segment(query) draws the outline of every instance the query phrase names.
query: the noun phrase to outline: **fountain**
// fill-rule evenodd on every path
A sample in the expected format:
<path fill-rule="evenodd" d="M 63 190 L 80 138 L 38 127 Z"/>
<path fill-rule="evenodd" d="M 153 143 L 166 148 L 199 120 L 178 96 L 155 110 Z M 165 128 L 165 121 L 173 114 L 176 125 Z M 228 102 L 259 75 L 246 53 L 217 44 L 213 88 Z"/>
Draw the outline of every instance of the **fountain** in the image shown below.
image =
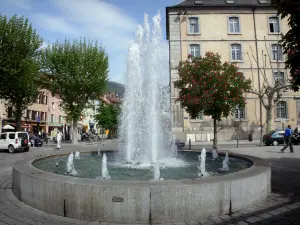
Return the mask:
<path fill-rule="evenodd" d="M 80 159 L 80 152 L 77 150 L 75 154 L 75 159 Z"/>
<path fill-rule="evenodd" d="M 72 153 L 71 152 L 68 158 L 67 165 L 67 172 L 72 175 L 77 175 L 77 172 L 74 166 L 74 154 Z"/>
<path fill-rule="evenodd" d="M 212 149 L 212 154 L 213 160 L 216 160 L 218 158 L 218 154 L 216 149 Z"/>
<path fill-rule="evenodd" d="M 107 167 L 107 157 L 105 153 L 104 152 L 102 159 L 102 179 L 108 179 L 110 178 L 109 175 Z"/>
<path fill-rule="evenodd" d="M 155 181 L 159 181 L 160 179 L 160 170 L 159 163 L 157 162 L 154 167 L 154 179 Z"/>
<path fill-rule="evenodd" d="M 138 161 L 144 163 L 156 163 L 159 158 L 171 156 L 172 150 L 170 145 L 166 148 L 165 142 L 171 143 L 172 139 L 170 119 L 165 117 L 170 115 L 170 108 L 168 103 L 170 96 L 168 87 L 164 87 L 159 82 L 158 77 L 162 75 L 162 66 L 161 46 L 162 38 L 160 24 L 161 18 L 159 13 L 153 19 L 153 23 L 152 30 L 150 25 L 148 15 L 144 16 L 144 25 L 138 27 L 135 41 L 130 48 L 128 57 L 126 79 L 127 81 L 120 123 L 120 139 L 124 144 L 126 155 L 127 164 Z M 164 127 L 168 127 L 167 131 Z"/>
<path fill-rule="evenodd" d="M 209 174 L 206 171 L 206 150 L 204 147 L 201 152 L 201 155 L 197 157 L 199 157 L 199 164 L 198 169 L 199 171 L 198 176 L 206 176 Z"/>
<path fill-rule="evenodd" d="M 76 171 L 74 167 L 74 154 L 66 155 L 56 155 L 20 161 L 13 166 L 12 190 L 16 197 L 26 204 L 47 212 L 62 216 L 89 221 L 94 221 L 112 224 L 158 224 L 197 221 L 212 216 L 231 213 L 265 199 L 270 191 L 270 166 L 263 163 L 261 159 L 231 155 L 230 171 L 219 174 L 220 161 L 206 156 L 206 150 L 198 151 L 178 151 L 171 130 L 172 125 L 169 88 L 159 83 L 159 78 L 163 76 L 162 71 L 161 45 L 162 39 L 160 24 L 161 17 L 158 13 L 150 24 L 147 14 L 143 26 L 139 26 L 136 35 L 136 39 L 129 49 L 126 77 L 127 83 L 120 119 L 119 136 L 119 151 L 106 151 L 98 145 L 96 152 L 81 153 L 81 159 L 76 161 Z M 169 19 L 175 23 L 178 14 L 173 14 Z M 67 171 L 59 166 L 61 161 L 63 166 L 67 165 Z M 224 160 L 229 163 L 228 153 Z M 176 40 L 170 44 L 176 44 Z"/>

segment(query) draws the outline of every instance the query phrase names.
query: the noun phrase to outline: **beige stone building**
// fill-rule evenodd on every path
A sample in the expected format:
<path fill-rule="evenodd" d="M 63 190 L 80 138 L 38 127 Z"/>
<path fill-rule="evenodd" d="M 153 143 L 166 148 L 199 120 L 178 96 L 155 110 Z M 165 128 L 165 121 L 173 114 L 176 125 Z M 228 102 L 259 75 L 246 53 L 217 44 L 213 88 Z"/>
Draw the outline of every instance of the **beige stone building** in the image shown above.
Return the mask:
<path fill-rule="evenodd" d="M 196 56 L 204 55 L 206 51 L 218 52 L 221 56 L 223 61 L 237 62 L 241 72 L 243 72 L 246 78 L 250 78 L 255 89 L 259 90 L 259 82 L 261 86 L 264 80 L 261 72 L 266 71 L 267 79 L 272 85 L 277 79 L 283 83 L 288 83 L 288 72 L 285 68 L 285 56 L 281 47 L 278 43 L 281 33 L 286 33 L 289 28 L 286 20 L 282 20 L 276 16 L 276 9 L 269 4 L 269 0 L 205 0 L 201 1 L 185 0 L 177 5 L 166 8 L 167 22 L 167 38 L 169 42 L 169 49 L 171 98 L 173 121 L 173 132 L 179 137 L 196 141 L 205 141 L 213 138 L 212 118 L 200 115 L 198 119 L 194 120 L 174 101 L 178 96 L 178 91 L 174 87 L 174 81 L 178 79 L 177 67 L 180 60 L 186 60 L 189 54 Z M 260 138 L 260 118 L 262 118 L 262 124 L 265 128 L 266 112 L 256 95 L 246 93 L 247 103 L 245 109 L 237 109 L 232 117 L 223 119 L 219 126 L 219 139 L 228 140 L 236 139 L 238 134 L 241 139 L 247 139 L 250 133 L 255 140 Z M 285 91 L 280 101 L 273 109 L 272 124 L 273 129 L 280 129 L 290 123 L 294 129 L 300 122 L 299 112 L 300 106 L 300 95 L 291 91 Z M 262 106 L 262 113 L 259 112 Z"/>

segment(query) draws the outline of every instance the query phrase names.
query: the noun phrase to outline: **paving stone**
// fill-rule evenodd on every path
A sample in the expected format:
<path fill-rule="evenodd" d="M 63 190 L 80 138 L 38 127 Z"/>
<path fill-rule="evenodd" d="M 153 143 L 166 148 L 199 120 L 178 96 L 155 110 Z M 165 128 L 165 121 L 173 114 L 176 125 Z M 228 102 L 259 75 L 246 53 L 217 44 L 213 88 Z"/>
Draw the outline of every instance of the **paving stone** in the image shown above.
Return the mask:
<path fill-rule="evenodd" d="M 186 223 L 188 224 L 186 225 L 200 225 L 200 222 L 196 221 L 191 221 Z"/>
<path fill-rule="evenodd" d="M 261 220 L 260 218 L 252 216 L 252 217 L 247 218 L 245 221 L 251 224 L 254 223 L 255 223 Z"/>
<path fill-rule="evenodd" d="M 276 216 L 282 214 L 282 212 L 277 210 L 271 210 L 273 211 L 269 211 L 268 213 L 273 215 Z"/>
<path fill-rule="evenodd" d="M 268 213 L 265 213 L 257 215 L 257 217 L 264 219 L 267 219 L 272 217 L 274 215 L 272 215 Z"/>
<path fill-rule="evenodd" d="M 247 225 L 250 224 L 244 221 L 240 221 L 235 224 L 240 225 Z"/>

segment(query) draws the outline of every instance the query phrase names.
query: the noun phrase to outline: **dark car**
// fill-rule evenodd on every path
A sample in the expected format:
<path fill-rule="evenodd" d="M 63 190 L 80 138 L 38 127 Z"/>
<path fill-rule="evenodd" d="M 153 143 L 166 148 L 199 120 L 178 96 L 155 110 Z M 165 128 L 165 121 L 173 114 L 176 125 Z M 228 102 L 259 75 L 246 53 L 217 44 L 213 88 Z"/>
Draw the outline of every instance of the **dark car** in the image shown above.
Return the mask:
<path fill-rule="evenodd" d="M 276 146 L 280 144 L 284 144 L 284 139 L 285 131 L 281 130 L 274 130 L 263 136 L 263 141 L 265 145 L 269 146 L 271 145 Z M 292 139 L 292 143 L 296 145 L 300 143 L 300 140 L 299 135 L 293 135 L 291 141 Z"/>
<path fill-rule="evenodd" d="M 185 141 L 176 139 L 175 145 L 176 143 L 177 148 L 183 148 L 185 145 Z"/>
<path fill-rule="evenodd" d="M 33 134 L 29 134 L 29 138 L 32 148 L 33 146 L 36 147 L 41 147 L 43 144 L 43 142 L 41 138 L 40 137 Z"/>

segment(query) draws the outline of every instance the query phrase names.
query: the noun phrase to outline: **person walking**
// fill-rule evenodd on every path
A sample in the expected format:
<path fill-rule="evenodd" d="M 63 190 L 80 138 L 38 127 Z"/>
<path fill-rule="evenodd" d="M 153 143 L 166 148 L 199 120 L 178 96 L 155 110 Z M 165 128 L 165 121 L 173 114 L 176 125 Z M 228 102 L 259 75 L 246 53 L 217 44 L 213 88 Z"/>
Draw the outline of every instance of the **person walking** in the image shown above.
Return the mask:
<path fill-rule="evenodd" d="M 59 129 L 57 132 L 56 138 L 57 142 L 57 149 L 60 149 L 61 145 L 62 134 L 61 133 Z"/>
<path fill-rule="evenodd" d="M 292 140 L 291 142 L 292 134 L 292 130 L 290 125 L 287 125 L 289 126 L 285 129 L 284 142 L 285 140 L 285 145 L 281 150 L 282 153 L 284 153 L 284 150 L 289 147 L 290 147 L 290 152 L 292 153 L 294 152 L 293 147 Z"/>

